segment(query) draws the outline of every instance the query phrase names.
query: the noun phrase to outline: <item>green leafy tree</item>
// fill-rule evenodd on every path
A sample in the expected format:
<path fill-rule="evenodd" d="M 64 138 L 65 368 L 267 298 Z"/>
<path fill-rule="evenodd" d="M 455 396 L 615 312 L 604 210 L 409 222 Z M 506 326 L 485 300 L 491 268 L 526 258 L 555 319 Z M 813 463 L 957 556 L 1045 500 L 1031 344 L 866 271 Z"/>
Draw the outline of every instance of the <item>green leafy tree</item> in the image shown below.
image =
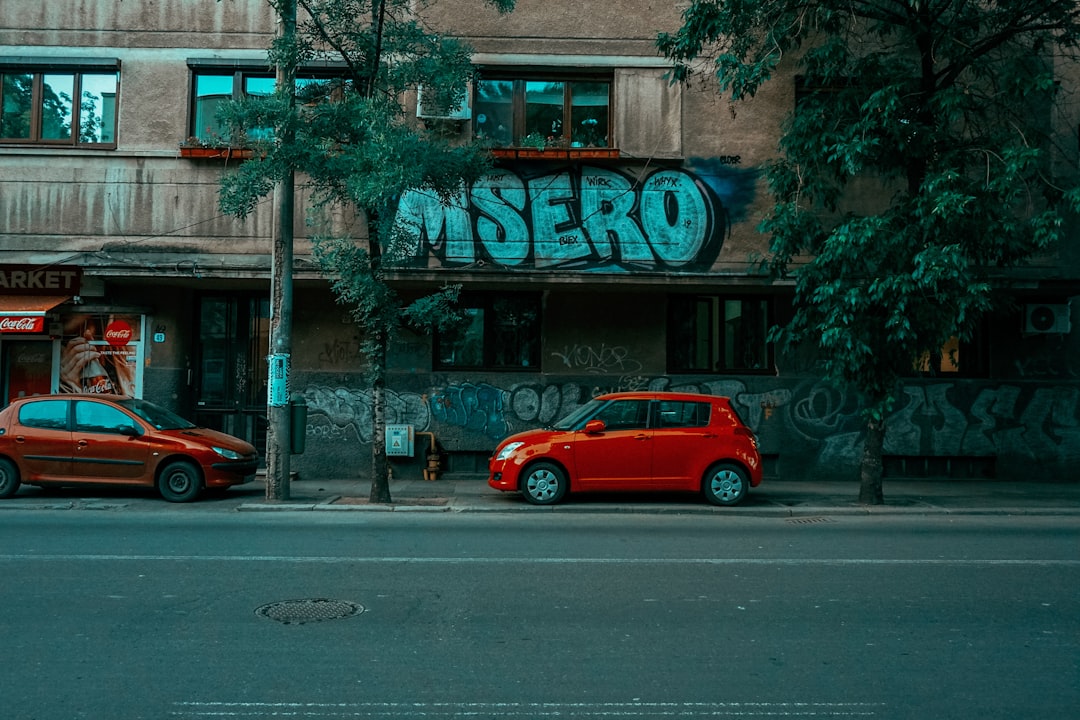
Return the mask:
<path fill-rule="evenodd" d="M 387 460 L 381 438 L 385 429 L 385 382 L 388 345 L 403 325 L 427 330 L 455 323 L 458 287 L 450 287 L 406 305 L 386 281 L 386 273 L 403 262 L 416 242 L 408 228 L 394 223 L 397 200 L 408 190 L 423 189 L 448 199 L 466 182 L 476 179 L 491 166 L 486 149 L 410 123 L 402 100 L 406 92 L 422 85 L 426 107 L 449 108 L 461 101 L 472 73 L 470 48 L 455 38 L 435 35 L 418 20 L 416 12 L 424 6 L 410 0 L 268 0 L 279 15 L 297 6 L 296 33 L 279 36 L 270 49 L 271 62 L 290 69 L 327 60 L 344 69 L 339 79 L 297 83 L 295 101 L 286 87 L 278 87 L 273 97 L 252 99 L 227 106 L 224 114 L 229 126 L 256 140 L 256 158 L 223 178 L 220 199 L 222 208 L 243 218 L 278 184 L 298 172 L 310 198 L 309 221 L 315 229 L 314 254 L 341 303 L 348 305 L 365 338 L 362 348 L 374 397 L 371 502 L 391 502 Z M 351 211 L 363 218 L 361 240 L 338 229 Z M 501 12 L 511 9 L 513 0 L 490 0 Z"/>
<path fill-rule="evenodd" d="M 828 378 L 861 394 L 867 432 L 860 470 L 860 503 L 882 503 L 882 454 L 886 421 L 903 381 L 924 358 L 939 353 L 950 338 L 970 339 L 980 318 L 992 308 L 1006 274 L 1000 272 L 1052 247 L 1062 234 L 1063 213 L 1077 209 L 1079 197 L 1074 180 L 1054 177 L 1051 113 L 1061 87 L 1054 69 L 1074 72 L 1080 29 L 1080 5 L 1071 0 L 693 0 L 678 31 L 658 35 L 658 48 L 674 63 L 673 77 L 684 81 L 702 70 L 715 75 L 720 90 L 735 102 L 752 97 L 765 81 L 797 74 L 801 92 L 779 138 L 779 156 L 766 170 L 775 204 L 759 228 L 771 237 L 771 267 L 777 274 L 795 278 L 794 319 L 771 334 L 786 347 L 816 346 Z"/>

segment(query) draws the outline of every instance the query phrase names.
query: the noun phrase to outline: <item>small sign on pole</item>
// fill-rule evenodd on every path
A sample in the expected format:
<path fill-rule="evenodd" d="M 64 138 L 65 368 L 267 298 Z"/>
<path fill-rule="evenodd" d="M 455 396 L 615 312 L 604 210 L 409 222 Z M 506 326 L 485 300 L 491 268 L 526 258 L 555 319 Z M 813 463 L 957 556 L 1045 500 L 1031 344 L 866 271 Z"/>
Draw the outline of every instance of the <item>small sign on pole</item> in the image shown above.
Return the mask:
<path fill-rule="evenodd" d="M 268 404 L 272 407 L 282 407 L 288 405 L 290 396 L 288 384 L 289 374 L 289 354 L 283 353 L 268 355 L 269 374 L 268 383 Z"/>

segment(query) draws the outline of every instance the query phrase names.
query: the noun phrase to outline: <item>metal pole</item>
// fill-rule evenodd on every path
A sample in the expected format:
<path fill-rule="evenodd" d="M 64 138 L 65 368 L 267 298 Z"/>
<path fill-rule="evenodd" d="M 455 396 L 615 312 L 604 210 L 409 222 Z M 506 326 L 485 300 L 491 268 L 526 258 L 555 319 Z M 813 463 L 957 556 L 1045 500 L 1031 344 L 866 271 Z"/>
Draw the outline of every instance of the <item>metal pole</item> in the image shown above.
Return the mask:
<path fill-rule="evenodd" d="M 267 501 L 284 501 L 290 498 L 290 389 L 293 300 L 292 273 L 293 269 L 295 174 L 291 168 L 276 188 L 277 226 L 273 241 L 271 264 L 270 343 L 268 359 L 268 412 L 266 497 Z M 288 106 L 290 113 L 294 112 L 295 94 L 295 61 L 291 55 L 276 67 L 276 86 L 285 90 L 289 99 Z M 296 29 L 296 0 L 282 0 L 279 9 L 279 33 L 286 38 L 294 37 Z M 290 118 L 277 129 L 279 143 L 287 147 L 293 143 L 293 126 Z"/>

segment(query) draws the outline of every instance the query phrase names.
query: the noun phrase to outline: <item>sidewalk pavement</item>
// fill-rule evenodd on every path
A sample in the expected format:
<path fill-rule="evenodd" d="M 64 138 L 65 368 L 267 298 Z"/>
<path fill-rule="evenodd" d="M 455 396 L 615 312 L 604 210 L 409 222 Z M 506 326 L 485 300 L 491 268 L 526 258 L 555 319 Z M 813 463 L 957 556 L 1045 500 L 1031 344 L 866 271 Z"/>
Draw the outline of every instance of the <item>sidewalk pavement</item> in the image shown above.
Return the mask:
<path fill-rule="evenodd" d="M 942 514 L 951 515 L 1080 515 L 1080 482 L 1011 482 L 944 479 L 934 480 L 885 480 L 883 505 L 865 506 L 858 504 L 858 481 L 833 481 L 765 480 L 736 507 L 714 507 L 696 494 L 653 493 L 572 495 L 556 506 L 533 506 L 514 493 L 501 492 L 488 487 L 485 477 L 473 475 L 445 475 L 435 481 L 396 479 L 390 482 L 391 504 L 372 504 L 367 501 L 371 481 L 298 479 L 290 483 L 289 501 L 266 501 L 263 482 L 245 486 L 245 500 L 236 508 L 240 511 L 425 512 L 488 512 L 702 514 L 745 516 L 801 517 L 836 515 Z"/>

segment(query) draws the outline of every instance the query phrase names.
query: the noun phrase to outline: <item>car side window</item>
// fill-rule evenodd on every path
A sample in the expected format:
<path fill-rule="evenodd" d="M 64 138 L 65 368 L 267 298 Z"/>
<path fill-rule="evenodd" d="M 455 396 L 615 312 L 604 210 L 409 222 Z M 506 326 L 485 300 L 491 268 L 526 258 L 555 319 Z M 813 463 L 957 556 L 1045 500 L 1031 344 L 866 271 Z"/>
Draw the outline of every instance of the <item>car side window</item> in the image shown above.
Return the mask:
<path fill-rule="evenodd" d="M 704 427 L 709 424 L 710 414 L 710 406 L 708 402 L 659 401 L 657 405 L 657 415 L 656 426 L 662 428 L 677 428 Z"/>
<path fill-rule="evenodd" d="M 68 400 L 43 400 L 25 404 L 19 410 L 18 422 L 23 426 L 37 428 L 64 430 L 68 429 Z"/>
<path fill-rule="evenodd" d="M 75 407 L 75 426 L 77 431 L 84 432 L 107 433 L 121 434 L 130 430 L 134 423 L 132 419 L 120 411 L 110 406 L 91 401 L 77 401 Z"/>
<path fill-rule="evenodd" d="M 602 408 L 595 418 L 604 421 L 607 430 L 643 429 L 647 426 L 648 408 L 648 400 L 622 400 L 613 402 Z"/>

